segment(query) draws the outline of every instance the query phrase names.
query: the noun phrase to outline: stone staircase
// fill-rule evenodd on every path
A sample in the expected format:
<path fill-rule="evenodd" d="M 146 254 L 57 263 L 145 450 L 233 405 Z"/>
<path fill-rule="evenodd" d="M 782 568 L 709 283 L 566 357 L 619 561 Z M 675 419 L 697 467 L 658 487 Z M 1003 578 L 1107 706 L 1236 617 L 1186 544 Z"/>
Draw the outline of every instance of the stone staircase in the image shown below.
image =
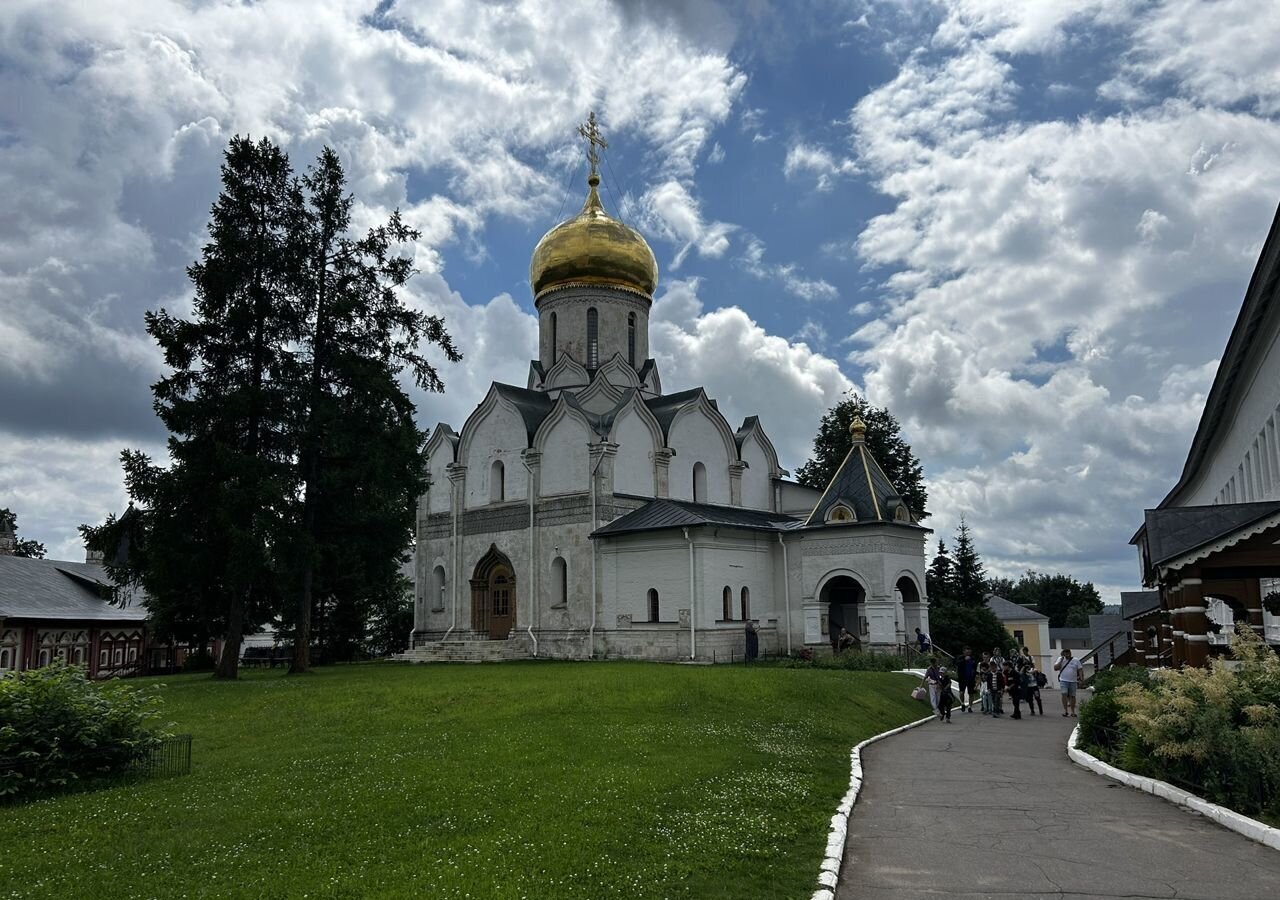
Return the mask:
<path fill-rule="evenodd" d="M 467 639 L 424 642 L 409 650 L 395 656 L 395 660 L 419 663 L 452 662 L 485 663 L 533 658 L 531 642 L 527 633 L 517 633 L 504 640 Z"/>

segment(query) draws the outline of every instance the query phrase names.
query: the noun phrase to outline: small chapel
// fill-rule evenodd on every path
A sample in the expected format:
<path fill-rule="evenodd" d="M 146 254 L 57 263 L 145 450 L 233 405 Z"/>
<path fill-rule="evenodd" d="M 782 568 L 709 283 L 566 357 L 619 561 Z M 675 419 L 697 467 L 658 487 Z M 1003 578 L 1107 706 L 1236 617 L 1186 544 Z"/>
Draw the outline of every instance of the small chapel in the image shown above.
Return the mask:
<path fill-rule="evenodd" d="M 533 250 L 529 278 L 540 329 L 525 386 L 495 383 L 459 430 L 437 424 L 427 445 L 429 489 L 419 500 L 414 568 L 417 597 L 408 660 L 492 660 L 529 657 L 726 661 L 743 658 L 747 621 L 754 623 L 763 652 L 830 651 L 842 626 L 863 649 L 892 649 L 929 627 L 924 573 L 926 528 L 920 525 L 865 444 L 865 425 L 853 422 L 851 450 L 824 491 L 790 481 L 759 418 L 749 415 L 735 428 L 701 386 L 667 393 L 649 349 L 649 316 L 659 276 L 655 255 L 639 232 L 606 213 L 599 195 L 599 150 L 606 146 L 593 116 L 579 129 L 587 144 L 588 191 L 580 213 L 550 229 Z"/>

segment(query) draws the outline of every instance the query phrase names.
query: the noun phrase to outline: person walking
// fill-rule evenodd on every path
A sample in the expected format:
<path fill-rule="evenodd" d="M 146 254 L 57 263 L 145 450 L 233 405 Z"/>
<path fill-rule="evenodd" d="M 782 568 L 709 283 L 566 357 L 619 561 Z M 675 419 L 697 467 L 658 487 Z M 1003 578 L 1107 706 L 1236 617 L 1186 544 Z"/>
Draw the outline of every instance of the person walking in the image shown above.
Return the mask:
<path fill-rule="evenodd" d="M 1006 689 L 1009 695 L 1014 710 L 1010 719 L 1021 720 L 1020 702 L 1022 694 L 1019 674 L 1014 669 L 1012 664 L 1007 660 L 1004 667 L 1006 683 Z"/>
<path fill-rule="evenodd" d="M 915 631 L 918 648 L 921 653 L 926 653 L 931 646 L 929 636 L 916 626 Z"/>
<path fill-rule="evenodd" d="M 1060 656 L 1055 662 L 1053 667 L 1058 676 L 1059 686 L 1063 708 L 1063 717 L 1077 717 L 1077 692 L 1082 670 L 1080 661 L 1074 658 L 1070 649 L 1065 647 Z"/>
<path fill-rule="evenodd" d="M 991 715 L 993 708 L 993 677 L 989 660 L 988 654 L 984 653 L 984 660 L 979 666 L 979 677 L 981 684 L 980 691 L 981 711 L 983 715 Z"/>
<path fill-rule="evenodd" d="M 996 665 L 998 670 L 1002 671 L 1005 660 L 999 647 L 994 647 L 991 654 L 991 659 Z"/>
<path fill-rule="evenodd" d="M 749 663 L 754 661 L 759 656 L 759 632 L 754 620 L 748 619 L 745 624 L 745 660 Z"/>
<path fill-rule="evenodd" d="M 963 658 L 959 661 L 957 675 L 959 690 L 959 700 L 962 711 L 972 713 L 972 707 L 974 703 L 978 671 L 978 661 L 974 658 L 971 648 L 966 646 L 963 650 Z"/>
<path fill-rule="evenodd" d="M 936 715 L 939 710 L 939 687 L 941 675 L 941 671 L 936 659 L 933 659 L 922 680 L 922 684 L 927 688 L 931 708 Z"/>
<path fill-rule="evenodd" d="M 1040 716 L 1044 716 L 1043 702 L 1041 696 L 1041 689 L 1047 682 L 1046 676 L 1037 668 L 1029 665 L 1027 672 L 1029 676 L 1026 697 L 1028 708 L 1031 713 L 1035 714 L 1034 707 L 1038 707 Z"/>
<path fill-rule="evenodd" d="M 1003 696 L 1006 686 L 1006 680 L 1003 668 L 998 666 L 993 660 L 990 666 L 991 685 L 992 713 L 993 718 L 997 718 L 1003 715 Z"/>
<path fill-rule="evenodd" d="M 952 688 L 952 681 L 947 668 L 943 667 L 939 670 L 938 705 L 937 709 L 940 720 L 947 723 L 951 723 L 951 714 L 955 699 Z"/>

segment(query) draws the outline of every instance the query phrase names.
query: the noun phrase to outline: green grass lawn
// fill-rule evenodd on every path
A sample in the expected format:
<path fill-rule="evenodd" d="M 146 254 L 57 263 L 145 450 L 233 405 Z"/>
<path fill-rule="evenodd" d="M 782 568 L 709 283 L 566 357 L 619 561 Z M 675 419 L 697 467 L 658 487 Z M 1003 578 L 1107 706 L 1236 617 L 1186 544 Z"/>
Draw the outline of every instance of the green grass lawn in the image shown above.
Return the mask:
<path fill-rule="evenodd" d="M 0 898 L 274 897 L 552 898 L 589 897 L 804 898 L 812 892 L 831 814 L 848 786 L 850 746 L 869 736 L 920 717 L 922 706 L 908 698 L 911 683 L 904 675 L 800 669 L 532 662 L 482 666 L 371 665 L 327 668 L 299 679 L 258 671 L 235 683 L 217 683 L 202 675 L 143 680 L 159 685 L 173 730 L 194 734 L 193 772 L 184 777 L 159 778 L 0 809 Z"/>

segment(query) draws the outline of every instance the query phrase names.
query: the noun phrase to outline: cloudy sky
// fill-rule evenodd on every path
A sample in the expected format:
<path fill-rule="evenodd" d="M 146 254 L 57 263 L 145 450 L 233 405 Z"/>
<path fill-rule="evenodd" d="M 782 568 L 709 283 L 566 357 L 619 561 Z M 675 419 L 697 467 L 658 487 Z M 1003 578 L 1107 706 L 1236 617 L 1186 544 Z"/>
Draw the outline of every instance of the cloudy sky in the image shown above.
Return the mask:
<path fill-rule="evenodd" d="M 595 108 L 609 135 L 604 202 L 650 237 L 662 271 L 652 339 L 668 389 L 704 384 L 733 420 L 759 413 L 789 469 L 803 463 L 821 412 L 852 387 L 896 413 L 924 464 L 937 533 L 948 537 L 964 513 L 993 571 L 1063 570 L 1115 591 L 1135 585 L 1136 564 L 1126 539 L 1175 480 L 1280 193 L 1280 16 L 1260 16 L 1257 0 L 849 0 L 845 3 L 780 2 L 379 0 L 5 0 L 0 16 L 0 505 L 18 510 L 23 531 L 62 558 L 82 558 L 74 528 L 124 504 L 116 455 L 122 447 L 163 448 L 148 389 L 163 367 L 141 324 L 143 310 L 188 302 L 184 267 L 198 255 L 224 144 L 237 132 L 281 140 L 300 166 L 330 143 L 348 166 L 364 223 L 398 206 L 422 232 L 411 299 L 444 315 L 466 361 L 446 368 L 447 394 L 420 398 L 421 422 L 460 425 L 491 379 L 524 384 L 536 329 L 526 271 L 533 243 L 583 196 L 585 168 L 573 127 Z"/>

